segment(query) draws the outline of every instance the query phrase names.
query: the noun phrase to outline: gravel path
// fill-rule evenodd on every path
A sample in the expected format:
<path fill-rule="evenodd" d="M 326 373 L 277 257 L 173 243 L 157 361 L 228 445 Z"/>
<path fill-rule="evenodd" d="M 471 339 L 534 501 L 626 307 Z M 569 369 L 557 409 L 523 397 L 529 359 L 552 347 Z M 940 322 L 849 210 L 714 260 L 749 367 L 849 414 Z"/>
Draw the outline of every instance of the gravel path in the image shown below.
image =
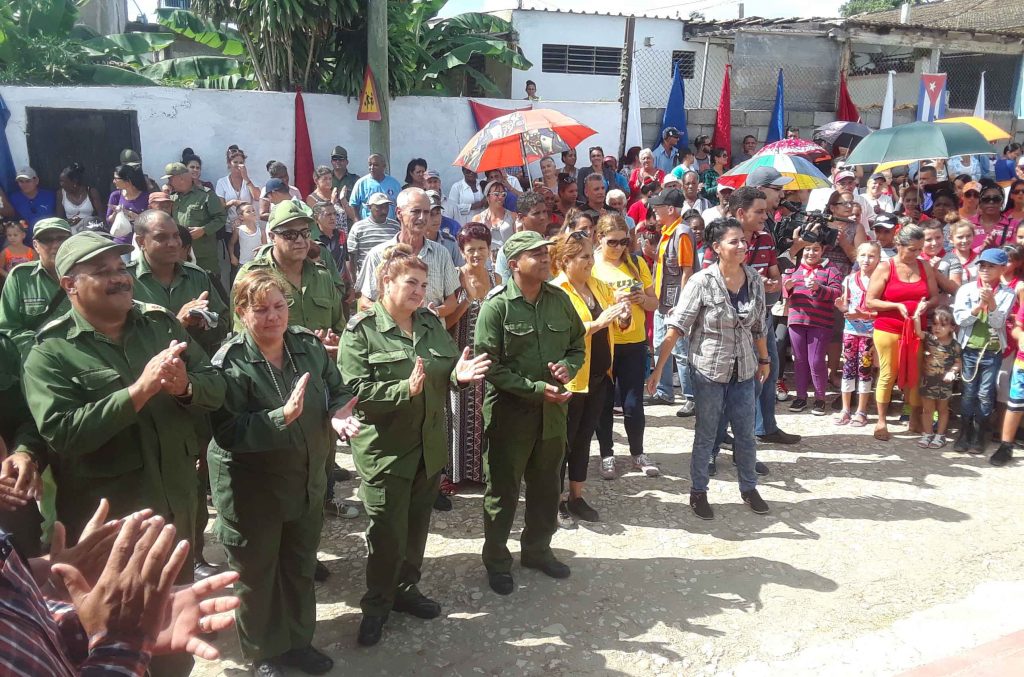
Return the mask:
<path fill-rule="evenodd" d="M 735 471 L 725 451 L 708 495 L 717 517 L 708 523 L 694 518 L 687 505 L 693 419 L 676 419 L 673 407 L 648 408 L 647 451 L 662 466 L 660 479 L 627 472 L 615 481 L 600 480 L 595 442 L 586 497 L 604 521 L 555 534 L 555 552 L 572 567 L 572 578 L 559 582 L 515 565 L 517 591 L 507 598 L 490 592 L 479 557 L 482 540 L 480 491 L 456 495 L 452 513 L 434 513 L 421 590 L 442 603 L 444 616 L 431 622 L 393 613 L 379 646 L 366 650 L 355 645 L 363 578 L 365 519 L 328 518 L 320 551 L 334 575 L 317 589 L 319 626 L 315 642 L 337 661 L 333 674 L 384 675 L 717 675 L 892 674 L 1024 627 L 1022 607 L 1024 559 L 1019 522 L 1024 463 L 996 470 L 982 458 L 919 448 L 901 425 L 891 443 L 875 442 L 870 428 L 833 427 L 831 416 L 792 415 L 780 404 L 780 426 L 806 436 L 799 446 L 760 449 L 759 456 L 772 470 L 759 487 L 772 512 L 756 516 L 740 501 Z M 217 643 L 224 654 L 222 661 L 197 664 L 194 675 L 245 675 L 233 633 L 224 633 Z M 615 423 L 621 473 L 625 472 L 626 454 L 621 421 Z M 222 562 L 216 543 L 206 551 Z M 351 468 L 351 457 L 342 453 L 339 462 Z"/>

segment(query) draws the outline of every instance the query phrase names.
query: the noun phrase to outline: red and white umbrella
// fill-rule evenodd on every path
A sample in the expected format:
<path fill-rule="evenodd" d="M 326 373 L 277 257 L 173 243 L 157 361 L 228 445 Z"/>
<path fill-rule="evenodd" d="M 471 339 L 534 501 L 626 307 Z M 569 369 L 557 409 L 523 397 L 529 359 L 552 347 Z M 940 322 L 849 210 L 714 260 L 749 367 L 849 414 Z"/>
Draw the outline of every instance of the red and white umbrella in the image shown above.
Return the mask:
<path fill-rule="evenodd" d="M 757 157 L 765 155 L 786 155 L 802 157 L 812 162 L 828 159 L 831 157 L 827 151 L 819 145 L 811 141 L 798 138 L 787 138 L 766 145 L 751 157 Z"/>

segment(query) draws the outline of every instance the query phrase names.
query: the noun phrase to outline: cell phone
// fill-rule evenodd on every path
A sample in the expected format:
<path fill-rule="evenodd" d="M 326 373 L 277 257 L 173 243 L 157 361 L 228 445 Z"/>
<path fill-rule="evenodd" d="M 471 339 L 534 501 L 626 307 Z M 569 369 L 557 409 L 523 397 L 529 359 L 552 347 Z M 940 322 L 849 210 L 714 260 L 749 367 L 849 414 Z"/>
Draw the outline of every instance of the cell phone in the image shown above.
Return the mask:
<path fill-rule="evenodd" d="M 629 287 L 630 293 L 637 293 L 643 291 L 643 285 L 639 281 L 633 280 Z"/>

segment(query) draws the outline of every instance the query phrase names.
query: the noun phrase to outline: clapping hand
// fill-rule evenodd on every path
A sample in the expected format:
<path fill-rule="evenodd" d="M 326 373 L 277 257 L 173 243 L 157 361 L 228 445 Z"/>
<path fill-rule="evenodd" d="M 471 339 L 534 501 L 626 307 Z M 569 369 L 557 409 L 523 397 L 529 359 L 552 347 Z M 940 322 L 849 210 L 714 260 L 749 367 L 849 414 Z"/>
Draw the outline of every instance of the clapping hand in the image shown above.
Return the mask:
<path fill-rule="evenodd" d="M 199 327 L 205 325 L 205 320 L 200 316 L 191 315 L 191 310 L 206 310 L 208 306 L 209 291 L 203 291 L 197 298 L 184 304 L 178 312 L 177 317 L 180 323 L 185 327 Z"/>
<path fill-rule="evenodd" d="M 329 356 L 334 360 L 337 356 L 338 349 L 340 342 L 340 336 L 334 333 L 331 328 L 316 330 L 314 333 L 324 346 Z"/>
<path fill-rule="evenodd" d="M 189 585 L 175 587 L 163 616 L 162 625 L 151 650 L 154 655 L 162 655 L 185 652 L 206 660 L 217 660 L 220 656 L 219 650 L 202 639 L 198 635 L 227 630 L 235 624 L 234 611 L 241 604 L 237 596 L 220 596 L 208 599 L 213 595 L 226 589 L 239 579 L 239 574 L 233 571 L 224 572 Z"/>
<path fill-rule="evenodd" d="M 982 285 L 979 295 L 981 304 L 989 311 L 994 310 L 995 307 L 994 294 L 992 287 L 986 283 Z"/>
<path fill-rule="evenodd" d="M 285 425 L 289 425 L 297 419 L 303 412 L 305 390 L 310 379 L 310 374 L 307 372 L 300 377 L 289 396 L 283 408 L 284 419 Z"/>
<path fill-rule="evenodd" d="M 471 350 L 467 345 L 464 349 L 458 361 L 455 366 L 455 373 L 457 381 L 461 384 L 467 384 L 483 380 L 492 362 L 487 354 L 484 353 L 476 357 L 471 357 Z"/>
<path fill-rule="evenodd" d="M 341 439 L 350 439 L 354 437 L 358 434 L 361 427 L 360 421 L 353 414 L 354 409 L 358 402 L 358 397 L 353 397 L 348 403 L 334 413 L 331 420 L 332 427 Z"/>
<path fill-rule="evenodd" d="M 549 362 L 547 366 L 551 374 L 559 383 L 564 384 L 572 380 L 566 365 Z"/>
<path fill-rule="evenodd" d="M 36 462 L 26 452 L 17 452 L 6 457 L 0 464 L 0 510 L 13 511 L 27 504 L 32 500 L 39 500 L 42 496 L 42 485 Z"/>
<path fill-rule="evenodd" d="M 414 397 L 418 395 L 422 392 L 425 381 L 425 373 L 423 361 L 421 357 L 417 357 L 414 368 L 408 379 L 410 397 Z"/>
<path fill-rule="evenodd" d="M 162 356 L 160 371 L 160 385 L 165 391 L 174 396 L 181 396 L 186 392 L 189 380 L 184 361 L 180 357 L 187 348 L 187 343 L 172 340 L 167 349 L 157 356 Z"/>
<path fill-rule="evenodd" d="M 543 396 L 545 401 L 553 403 L 560 404 L 568 402 L 572 395 L 572 393 L 568 391 L 562 391 L 557 386 L 550 384 L 546 384 Z"/>

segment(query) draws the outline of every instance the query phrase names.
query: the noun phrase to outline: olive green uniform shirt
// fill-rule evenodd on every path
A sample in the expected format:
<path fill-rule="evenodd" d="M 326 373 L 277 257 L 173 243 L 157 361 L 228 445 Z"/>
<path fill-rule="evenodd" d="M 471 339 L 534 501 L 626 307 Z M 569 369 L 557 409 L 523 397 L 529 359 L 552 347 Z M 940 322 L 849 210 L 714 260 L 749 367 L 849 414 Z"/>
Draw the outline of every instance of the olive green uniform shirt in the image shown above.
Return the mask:
<path fill-rule="evenodd" d="M 305 328 L 292 326 L 285 333 L 286 354 L 280 371 L 268 362 L 247 332 L 235 335 L 224 344 L 212 360 L 213 366 L 223 374 L 227 387 L 223 408 L 211 415 L 215 434 L 208 453 L 212 490 L 223 515 L 231 521 L 257 525 L 262 517 L 272 513 L 275 520 L 287 522 L 298 519 L 312 506 L 322 506 L 326 490 L 327 470 L 333 460 L 337 438 L 330 421 L 335 412 L 351 400 L 352 394 L 344 385 L 337 367 L 318 338 Z M 284 421 L 284 405 L 295 384 L 304 373 L 311 374 L 304 395 L 302 414 L 288 426 Z"/>
<path fill-rule="evenodd" d="M 18 264 L 9 272 L 0 295 L 0 331 L 7 333 L 17 346 L 22 356 L 26 356 L 34 343 L 34 334 L 43 324 L 64 314 L 70 310 L 70 303 L 58 280 L 45 270 L 39 261 Z"/>
<path fill-rule="evenodd" d="M 500 425 L 514 435 L 522 417 L 542 415 L 542 439 L 566 436 L 567 405 L 545 402 L 543 394 L 547 383 L 564 388 L 550 373 L 548 362 L 565 365 L 571 378 L 581 368 L 585 355 L 585 329 L 568 296 L 561 290 L 547 282 L 543 283 L 537 299 L 532 303 L 526 300 L 513 279 L 493 289 L 482 303 L 476 323 L 474 355 L 488 354 L 493 362 L 485 378 L 492 387 L 486 390 L 484 404 L 485 425 L 489 428 Z"/>
<path fill-rule="evenodd" d="M 57 486 L 57 516 L 68 527 L 69 537 L 74 541 L 102 498 L 109 498 L 111 515 L 122 515 L 148 507 L 175 524 L 179 537 L 192 540 L 197 506 L 196 462 L 200 452 L 192 413 L 218 409 L 224 401 L 225 384 L 221 375 L 213 369 L 202 349 L 190 342 L 182 356 L 192 385 L 192 397 L 187 403 L 161 391 L 136 413 L 128 389 L 139 377 L 150 359 L 175 340 L 187 342 L 189 338 L 175 316 L 162 307 L 137 303 L 129 310 L 119 345 L 97 331 L 74 309 L 40 329 L 24 366 L 24 388 L 28 405 L 42 437 L 50 444 L 52 465 Z"/>
<path fill-rule="evenodd" d="M 327 267 L 321 262 L 314 262 L 306 259 L 303 264 L 301 287 L 295 287 L 289 283 L 289 325 L 297 325 L 311 330 L 332 329 L 339 335 L 344 327 L 344 319 L 342 313 L 342 297 Z M 259 269 L 278 269 L 271 247 L 262 255 L 243 265 L 236 277 L 236 281 L 249 271 Z M 234 328 L 237 333 L 242 331 L 241 319 L 235 314 Z"/>
<path fill-rule="evenodd" d="M 0 332 L 0 436 L 5 442 L 10 453 L 24 451 L 33 457 L 41 469 L 45 467 L 47 458 L 46 445 L 39 435 L 26 403 L 24 394 L 20 386 L 22 357 L 17 347 L 7 334 Z"/>
<path fill-rule="evenodd" d="M 188 328 L 188 332 L 209 355 L 213 355 L 227 334 L 230 320 L 225 302 L 211 281 L 209 274 L 202 268 L 187 262 L 176 264 L 174 277 L 169 287 L 165 287 L 153 274 L 144 252 L 138 259 L 129 263 L 127 267 L 129 272 L 135 280 L 133 294 L 136 301 L 163 306 L 176 315 L 186 303 L 196 299 L 204 292 L 208 293 L 208 310 L 218 315 L 219 319 L 217 328 Z"/>
<path fill-rule="evenodd" d="M 188 193 L 173 194 L 174 204 L 173 217 L 178 224 L 186 228 L 203 228 L 206 234 L 202 237 L 193 239 L 192 250 L 196 258 L 196 264 L 211 274 L 220 275 L 217 234 L 226 225 L 226 211 L 217 194 L 204 188 L 193 187 Z"/>
<path fill-rule="evenodd" d="M 414 312 L 412 337 L 405 335 L 378 301 L 370 308 L 353 316 L 342 335 L 338 355 L 343 379 L 359 399 L 356 411 L 363 427 L 351 443 L 356 466 L 364 480 L 371 481 L 380 474 L 387 473 L 406 479 L 413 479 L 422 460 L 427 478 L 437 473 L 447 464 L 448 434 L 445 412 L 450 384 L 456 382 L 453 370 L 460 354 L 458 346 L 436 315 L 422 307 Z M 417 357 L 422 358 L 426 376 L 423 390 L 414 397 L 410 397 L 408 380 Z"/>

